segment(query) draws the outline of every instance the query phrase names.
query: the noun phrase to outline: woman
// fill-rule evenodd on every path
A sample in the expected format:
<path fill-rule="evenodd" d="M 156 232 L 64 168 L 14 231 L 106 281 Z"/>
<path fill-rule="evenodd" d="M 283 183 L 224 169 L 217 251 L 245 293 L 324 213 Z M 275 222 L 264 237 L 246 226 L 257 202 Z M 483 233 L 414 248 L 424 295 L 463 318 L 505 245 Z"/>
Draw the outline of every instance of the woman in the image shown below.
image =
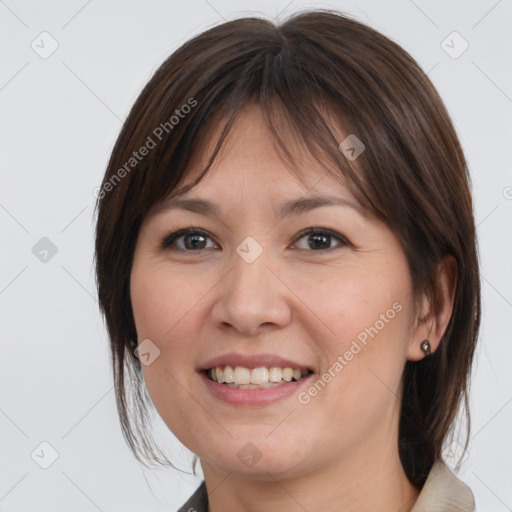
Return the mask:
<path fill-rule="evenodd" d="M 256 18 L 234 20 L 204 32 L 179 48 L 157 71 L 133 106 L 113 151 L 98 199 L 96 258 L 99 298 L 109 331 L 119 413 L 126 439 L 139 460 L 170 464 L 148 434 L 150 404 L 178 439 L 199 457 L 205 480 L 181 511 L 294 510 L 474 511 L 473 493 L 443 463 L 442 454 L 460 407 L 467 406 L 468 382 L 480 319 L 480 285 L 472 206 L 466 162 L 448 114 L 428 78 L 404 50 L 374 30 L 334 12 L 318 11 L 296 15 L 279 26 Z"/>

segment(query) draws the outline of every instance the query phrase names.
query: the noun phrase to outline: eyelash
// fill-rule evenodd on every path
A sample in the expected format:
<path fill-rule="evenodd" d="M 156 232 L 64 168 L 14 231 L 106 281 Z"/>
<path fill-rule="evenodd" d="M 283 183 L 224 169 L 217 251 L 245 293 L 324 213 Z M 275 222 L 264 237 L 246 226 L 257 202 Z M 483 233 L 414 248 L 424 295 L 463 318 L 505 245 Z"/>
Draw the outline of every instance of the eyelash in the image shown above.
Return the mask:
<path fill-rule="evenodd" d="M 178 239 L 180 239 L 188 235 L 199 235 L 213 240 L 207 231 L 200 228 L 190 227 L 189 228 L 181 229 L 165 237 L 160 247 L 165 250 L 172 250 L 184 252 L 197 252 L 199 253 L 212 247 L 210 247 L 194 250 L 183 248 L 172 247 Z M 349 241 L 342 235 L 326 228 L 307 228 L 298 233 L 297 237 L 295 239 L 294 245 L 301 239 L 309 235 L 322 235 L 330 237 L 339 241 L 338 245 L 324 249 L 298 249 L 310 252 L 319 252 L 323 253 L 329 251 L 351 245 Z"/>

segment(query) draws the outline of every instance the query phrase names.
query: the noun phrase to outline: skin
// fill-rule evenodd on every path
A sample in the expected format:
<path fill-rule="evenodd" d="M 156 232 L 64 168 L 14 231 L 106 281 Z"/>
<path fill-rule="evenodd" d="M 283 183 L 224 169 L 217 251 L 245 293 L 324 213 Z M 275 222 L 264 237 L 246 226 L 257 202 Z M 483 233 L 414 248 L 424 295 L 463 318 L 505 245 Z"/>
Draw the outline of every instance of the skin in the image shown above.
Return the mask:
<path fill-rule="evenodd" d="M 131 277 L 131 298 L 139 341 L 149 338 L 161 351 L 152 364 L 142 367 L 147 390 L 162 419 L 183 444 L 199 456 L 207 484 L 211 512 L 278 510 L 410 511 L 420 491 L 409 482 L 400 463 L 397 446 L 402 374 L 406 361 L 424 358 L 419 344 L 427 338 L 435 351 L 451 315 L 455 274 L 450 264 L 440 265 L 438 279 L 438 312 L 432 313 L 428 299 L 420 297 L 417 313 L 423 321 L 414 316 L 411 280 L 405 254 L 396 236 L 384 223 L 353 208 L 341 205 L 328 205 L 278 219 L 276 213 L 282 202 L 311 195 L 335 195 L 357 205 L 353 195 L 317 162 L 304 154 L 299 160 L 308 172 L 301 182 L 279 157 L 257 106 L 247 105 L 208 175 L 184 197 L 207 199 L 219 205 L 220 217 L 175 208 L 159 211 L 145 219 L 138 238 Z M 275 404 L 259 407 L 228 405 L 209 394 L 196 369 L 210 358 L 232 352 L 248 354 L 269 353 L 309 365 L 321 377 L 366 327 L 372 326 L 397 302 L 402 308 L 308 404 L 301 404 L 295 394 Z M 164 250 L 160 244 L 170 233 L 192 226 L 208 232 L 201 250 L 184 248 L 184 236 Z M 264 250 L 250 265 L 236 253 L 236 247 L 248 236 L 252 236 Z M 320 251 L 308 235 L 298 238 L 299 231 L 311 227 L 329 229 L 347 239 L 348 245 L 334 236 L 320 239 Z M 257 447 L 262 458 L 252 467 L 246 467 L 237 456 L 238 452 L 248 441 Z M 208 150 L 199 154 L 184 182 L 192 180 L 206 162 Z"/>

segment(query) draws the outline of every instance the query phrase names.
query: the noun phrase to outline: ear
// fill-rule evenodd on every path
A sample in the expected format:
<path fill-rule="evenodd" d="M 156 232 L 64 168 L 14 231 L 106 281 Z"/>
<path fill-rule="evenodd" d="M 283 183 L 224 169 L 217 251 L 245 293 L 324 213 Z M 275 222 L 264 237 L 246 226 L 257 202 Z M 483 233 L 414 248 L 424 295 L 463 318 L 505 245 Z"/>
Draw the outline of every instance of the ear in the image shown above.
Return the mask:
<path fill-rule="evenodd" d="M 431 298 L 424 295 L 421 299 L 417 318 L 414 319 L 411 336 L 407 353 L 407 360 L 416 361 L 424 358 L 425 354 L 421 348 L 421 344 L 425 339 L 430 342 L 432 354 L 437 349 L 449 323 L 453 310 L 454 300 L 457 281 L 457 264 L 455 260 L 452 256 L 447 256 L 439 262 L 436 268 L 435 283 L 435 296 Z"/>

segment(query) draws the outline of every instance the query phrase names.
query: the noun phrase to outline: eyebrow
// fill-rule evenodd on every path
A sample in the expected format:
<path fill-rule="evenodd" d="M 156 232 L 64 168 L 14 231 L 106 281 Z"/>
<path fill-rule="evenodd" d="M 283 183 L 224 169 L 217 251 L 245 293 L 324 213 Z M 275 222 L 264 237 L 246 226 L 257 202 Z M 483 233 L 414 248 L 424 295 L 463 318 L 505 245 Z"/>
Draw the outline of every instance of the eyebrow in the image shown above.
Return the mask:
<path fill-rule="evenodd" d="M 288 215 L 298 215 L 319 207 L 326 206 L 342 206 L 354 209 L 364 217 L 365 213 L 359 204 L 343 198 L 334 196 L 310 196 L 288 201 L 282 204 L 278 210 L 277 215 L 279 220 Z M 176 197 L 167 200 L 155 207 L 153 214 L 163 213 L 163 212 L 174 209 L 180 209 L 208 216 L 213 215 L 217 217 L 221 217 L 220 206 L 206 199 L 182 198 Z"/>

